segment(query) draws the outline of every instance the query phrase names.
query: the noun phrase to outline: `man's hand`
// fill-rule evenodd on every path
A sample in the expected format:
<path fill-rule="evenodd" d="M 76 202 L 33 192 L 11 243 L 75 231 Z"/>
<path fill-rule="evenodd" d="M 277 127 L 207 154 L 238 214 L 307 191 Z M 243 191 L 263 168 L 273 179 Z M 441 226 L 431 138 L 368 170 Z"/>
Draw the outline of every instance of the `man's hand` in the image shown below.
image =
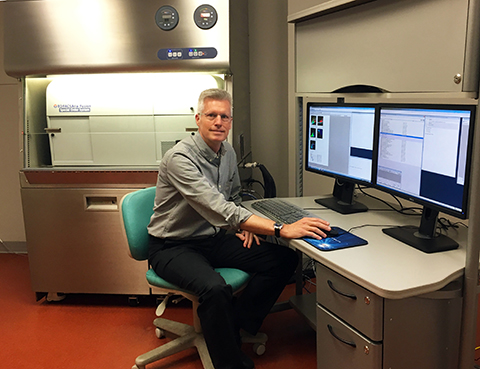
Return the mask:
<path fill-rule="evenodd" d="M 283 238 L 292 239 L 304 237 L 309 237 L 317 239 L 321 239 L 326 237 L 326 234 L 322 231 L 330 231 L 330 223 L 322 219 L 316 218 L 304 218 L 292 224 L 285 224 L 283 228 L 281 229 L 280 234 Z"/>
<path fill-rule="evenodd" d="M 326 237 L 325 231 L 329 231 L 331 230 L 329 222 L 319 218 L 311 217 L 304 218 L 292 224 L 284 224 L 284 225 L 280 232 L 280 236 L 287 239 L 293 239 L 305 237 L 311 237 L 317 239 L 321 239 Z M 245 247 L 250 247 L 254 234 L 274 235 L 274 230 L 273 221 L 254 214 L 244 222 L 240 224 L 241 233 L 236 235 L 242 240 L 245 241 Z M 251 234 L 247 236 L 248 233 L 252 233 Z"/>
<path fill-rule="evenodd" d="M 253 240 L 257 243 L 255 244 L 260 245 L 260 241 L 258 237 L 255 234 L 245 230 L 241 230 L 238 234 L 237 232 L 236 235 L 239 239 L 243 241 L 243 246 L 246 248 L 250 248 L 252 244 Z"/>

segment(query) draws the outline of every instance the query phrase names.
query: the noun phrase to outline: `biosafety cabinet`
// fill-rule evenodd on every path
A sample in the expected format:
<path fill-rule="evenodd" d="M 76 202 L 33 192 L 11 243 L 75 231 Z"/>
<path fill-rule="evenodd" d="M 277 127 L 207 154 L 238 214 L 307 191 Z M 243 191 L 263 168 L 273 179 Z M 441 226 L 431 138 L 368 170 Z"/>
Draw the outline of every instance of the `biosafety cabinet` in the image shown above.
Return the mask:
<path fill-rule="evenodd" d="M 48 135 L 52 166 L 154 166 L 158 165 L 164 153 L 182 139 L 194 133 L 197 129 L 194 117 L 199 94 L 203 89 L 223 87 L 223 81 L 220 77 L 196 74 L 189 75 L 181 74 L 177 75 L 169 74 L 118 75 L 110 74 L 97 76 L 66 76 L 52 80 L 46 90 L 46 106 L 47 126 L 45 130 Z"/>
<path fill-rule="evenodd" d="M 38 297 L 48 294 L 50 299 L 56 299 L 59 293 L 103 293 L 135 295 L 149 295 L 150 290 L 144 276 L 149 265 L 129 258 L 118 211 L 121 199 L 126 193 L 156 184 L 158 165 L 165 152 L 180 140 L 196 132 L 195 115 L 199 93 L 204 89 L 216 87 L 228 90 L 233 95 L 234 121 L 229 140 L 237 152 L 239 160 L 248 158 L 250 154 L 250 128 L 248 30 L 248 9 L 246 0 L 214 0 L 207 2 L 195 0 L 174 0 L 167 2 L 148 0 L 102 0 L 91 2 L 80 0 L 7 0 L 4 5 L 5 73 L 22 80 L 21 102 L 25 165 L 20 174 L 21 191 L 32 285 Z"/>

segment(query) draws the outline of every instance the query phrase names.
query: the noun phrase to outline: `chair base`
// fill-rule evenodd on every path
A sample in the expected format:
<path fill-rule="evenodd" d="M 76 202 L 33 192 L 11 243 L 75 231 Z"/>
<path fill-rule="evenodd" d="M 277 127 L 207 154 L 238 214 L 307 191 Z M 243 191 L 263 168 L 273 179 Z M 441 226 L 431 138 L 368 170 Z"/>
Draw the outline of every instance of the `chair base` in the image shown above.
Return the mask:
<path fill-rule="evenodd" d="M 153 323 L 159 330 L 167 332 L 177 336 L 173 340 L 137 357 L 135 363 L 132 369 L 145 369 L 146 365 L 167 357 L 192 347 L 196 347 L 204 369 L 214 369 L 202 332 L 197 332 L 193 326 L 186 324 L 162 318 L 156 318 Z M 262 355 L 265 351 L 265 345 L 268 339 L 267 335 L 260 332 L 254 336 L 242 331 L 241 334 L 242 343 L 253 343 L 253 351 L 258 355 Z"/>
<path fill-rule="evenodd" d="M 196 332 L 193 326 L 177 322 L 162 318 L 158 318 L 154 320 L 154 325 L 159 329 L 174 334 L 178 337 L 167 343 L 137 357 L 135 361 L 136 365 L 131 369 L 145 369 L 146 365 L 187 349 L 192 347 L 196 347 L 203 365 L 204 369 L 214 369 L 204 338 L 202 333 Z"/>

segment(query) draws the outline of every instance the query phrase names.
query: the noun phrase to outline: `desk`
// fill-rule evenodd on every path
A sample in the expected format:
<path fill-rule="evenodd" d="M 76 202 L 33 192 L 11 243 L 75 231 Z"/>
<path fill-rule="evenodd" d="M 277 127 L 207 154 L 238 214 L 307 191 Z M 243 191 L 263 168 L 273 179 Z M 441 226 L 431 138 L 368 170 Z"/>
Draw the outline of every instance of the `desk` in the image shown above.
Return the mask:
<path fill-rule="evenodd" d="M 351 232 L 369 241 L 369 245 L 333 251 L 320 251 L 301 240 L 290 240 L 289 245 L 317 261 L 317 295 L 310 304 L 297 295 L 291 300 L 296 306 L 300 303 L 315 311 L 315 322 L 311 322 L 312 326 L 318 326 L 317 337 L 318 369 L 343 369 L 349 367 L 375 369 L 458 368 L 462 296 L 460 279 L 463 275 L 465 266 L 467 231 L 464 227 L 449 232 L 449 236 L 459 242 L 460 247 L 456 250 L 433 254 L 423 253 L 384 234 L 380 229 L 395 225 L 419 224 L 420 219 L 390 211 L 371 210 L 365 213 L 343 215 L 324 208 L 316 204 L 313 197 L 286 199 L 346 230 L 359 225 L 373 225 L 355 229 Z M 355 300 L 344 298 L 330 290 L 324 282 L 329 282 L 356 294 Z M 387 209 L 379 202 L 372 202 L 366 198 L 364 202 L 372 209 Z M 347 344 L 340 342 L 338 338 L 343 339 Z M 311 306 L 316 299 L 316 306 Z"/>

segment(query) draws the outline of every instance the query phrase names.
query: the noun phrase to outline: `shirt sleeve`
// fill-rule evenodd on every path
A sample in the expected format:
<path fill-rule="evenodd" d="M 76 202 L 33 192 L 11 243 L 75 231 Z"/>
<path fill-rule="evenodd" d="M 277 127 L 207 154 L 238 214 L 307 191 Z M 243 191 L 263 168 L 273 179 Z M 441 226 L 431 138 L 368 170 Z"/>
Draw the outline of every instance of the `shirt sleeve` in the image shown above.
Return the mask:
<path fill-rule="evenodd" d="M 213 185 L 208 180 L 198 167 L 184 153 L 176 153 L 170 159 L 167 164 L 167 177 L 169 181 L 185 199 L 190 206 L 206 220 L 213 225 L 218 227 L 238 229 L 241 223 L 245 222 L 252 214 L 251 212 L 232 201 L 228 201 L 222 193 Z M 238 188 L 232 189 L 233 201 L 238 196 L 240 185 L 238 174 L 232 185 Z"/>

